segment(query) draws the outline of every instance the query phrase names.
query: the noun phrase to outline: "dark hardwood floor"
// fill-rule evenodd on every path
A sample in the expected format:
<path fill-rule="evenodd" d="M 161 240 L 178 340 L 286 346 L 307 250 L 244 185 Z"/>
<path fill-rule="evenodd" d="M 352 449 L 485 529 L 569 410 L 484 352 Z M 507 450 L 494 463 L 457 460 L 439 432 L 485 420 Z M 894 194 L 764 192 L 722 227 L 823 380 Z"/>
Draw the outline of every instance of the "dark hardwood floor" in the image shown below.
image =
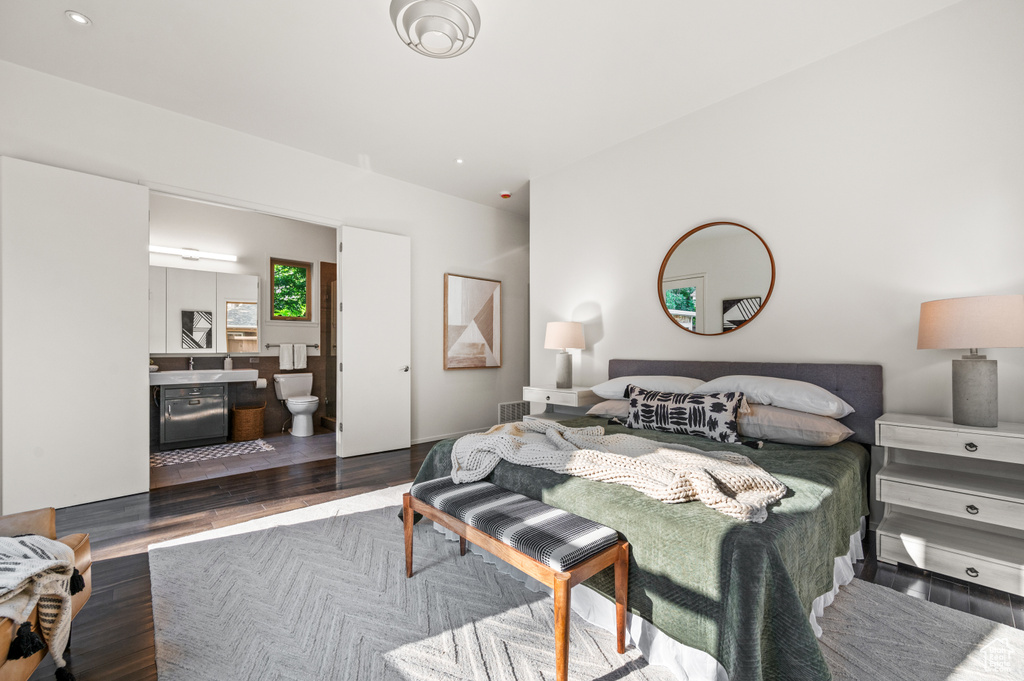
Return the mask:
<path fill-rule="evenodd" d="M 959 610 L 1002 624 L 1024 630 L 1024 598 L 978 585 L 916 569 L 903 565 L 895 566 L 875 560 L 874 532 L 869 532 L 864 544 L 866 557 L 855 565 L 855 576 L 861 579 L 896 590 L 909 596 Z"/>
<path fill-rule="evenodd" d="M 432 443 L 406 449 L 342 460 L 316 461 L 162 488 L 143 494 L 57 510 L 58 536 L 79 532 L 90 532 L 93 555 L 93 595 L 74 622 L 71 666 L 79 681 L 156 680 L 155 657 L 147 548 L 149 544 L 412 481 Z M 857 577 L 920 598 L 1024 630 L 1024 599 L 901 566 L 893 567 L 874 560 L 873 534 L 869 534 L 865 544 L 866 558 L 856 565 Z M 48 657 L 32 677 L 32 681 L 53 680 L 54 670 Z"/>

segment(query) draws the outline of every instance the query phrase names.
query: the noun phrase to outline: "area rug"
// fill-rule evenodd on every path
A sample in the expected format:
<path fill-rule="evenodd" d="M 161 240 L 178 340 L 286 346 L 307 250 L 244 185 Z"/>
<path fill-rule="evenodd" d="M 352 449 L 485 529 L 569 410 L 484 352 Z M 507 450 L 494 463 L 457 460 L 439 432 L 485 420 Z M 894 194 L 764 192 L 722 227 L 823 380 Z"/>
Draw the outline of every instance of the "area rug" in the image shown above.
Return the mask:
<path fill-rule="evenodd" d="M 501 681 L 554 679 L 552 600 L 532 591 L 472 553 L 460 559 L 456 545 L 424 522 L 415 527 L 415 577 L 405 578 L 402 526 L 395 516 L 404 485 L 150 546 L 150 561 L 158 673 L 161 681 L 202 681 L 229 678 L 438 681 L 447 679 Z M 1023 679 L 1024 633 L 855 579 L 818 620 L 825 632 L 820 644 L 837 681 L 895 681 Z M 666 668 L 647 664 L 633 647 L 623 656 L 615 652 L 614 635 L 571 615 L 570 679 L 669 681 L 674 678 Z"/>
<path fill-rule="evenodd" d="M 270 451 L 274 451 L 274 447 L 261 439 L 251 441 L 235 442 L 199 447 L 170 450 L 161 452 L 154 452 L 150 454 L 150 467 L 159 467 L 208 460 Z"/>
<path fill-rule="evenodd" d="M 1024 681 L 1024 632 L 950 608 L 913 598 L 891 589 L 856 579 L 843 588 L 833 604 L 818 621 L 824 632 L 819 642 L 835 681 L 882 679 L 888 681 Z"/>

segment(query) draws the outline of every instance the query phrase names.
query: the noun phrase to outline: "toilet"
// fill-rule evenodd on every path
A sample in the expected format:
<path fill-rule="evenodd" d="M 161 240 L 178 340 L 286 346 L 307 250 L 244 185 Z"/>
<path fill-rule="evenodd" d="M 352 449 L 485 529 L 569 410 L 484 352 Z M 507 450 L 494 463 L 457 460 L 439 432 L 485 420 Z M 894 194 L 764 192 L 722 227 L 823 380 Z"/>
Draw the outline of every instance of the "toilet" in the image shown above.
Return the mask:
<path fill-rule="evenodd" d="M 313 435 L 313 426 L 312 415 L 318 407 L 319 398 L 311 395 L 313 377 L 313 373 L 300 373 L 296 374 L 277 374 L 273 376 L 277 398 L 283 401 L 292 415 L 292 427 L 289 432 L 295 437 L 307 437 Z"/>

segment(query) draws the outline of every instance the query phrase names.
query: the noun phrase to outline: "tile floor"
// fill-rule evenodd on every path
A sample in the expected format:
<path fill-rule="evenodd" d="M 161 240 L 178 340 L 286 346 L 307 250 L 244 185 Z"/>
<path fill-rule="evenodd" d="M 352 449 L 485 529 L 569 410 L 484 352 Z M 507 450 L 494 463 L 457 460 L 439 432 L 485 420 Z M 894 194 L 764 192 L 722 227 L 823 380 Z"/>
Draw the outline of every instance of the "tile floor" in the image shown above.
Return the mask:
<path fill-rule="evenodd" d="M 164 487 L 291 465 L 335 458 L 335 440 L 333 432 L 317 426 L 313 436 L 299 438 L 286 433 L 266 435 L 263 440 L 274 447 L 274 451 L 270 451 L 153 468 L 150 469 L 150 490 Z"/>

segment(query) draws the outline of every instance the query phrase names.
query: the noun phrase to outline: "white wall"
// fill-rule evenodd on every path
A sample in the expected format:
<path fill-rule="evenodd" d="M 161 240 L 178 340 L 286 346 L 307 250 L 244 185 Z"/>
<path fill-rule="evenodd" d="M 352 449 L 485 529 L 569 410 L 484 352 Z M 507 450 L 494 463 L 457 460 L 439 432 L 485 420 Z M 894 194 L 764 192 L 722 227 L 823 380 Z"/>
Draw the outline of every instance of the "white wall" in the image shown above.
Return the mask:
<path fill-rule="evenodd" d="M 164 246 L 193 248 L 205 251 L 238 255 L 237 262 L 209 260 L 189 261 L 178 256 L 150 253 L 150 264 L 158 266 L 260 276 L 260 355 L 278 355 L 278 348 L 265 349 L 265 344 L 294 343 L 320 344 L 319 302 L 320 262 L 336 262 L 335 228 L 244 210 L 237 210 L 155 193 L 151 200 L 150 243 Z M 274 321 L 270 319 L 270 283 L 269 260 L 274 257 L 313 263 L 311 298 L 313 317 L 311 322 Z M 307 349 L 310 355 L 322 354 L 312 347 Z"/>
<path fill-rule="evenodd" d="M 879 363 L 884 367 L 886 410 L 950 415 L 950 361 L 961 352 L 915 350 L 919 304 L 943 297 L 1024 292 L 1024 39 L 1024 3 L 1013 0 L 969 0 L 694 114 L 531 183 L 531 377 L 535 383 L 553 380 L 553 352 L 542 349 L 545 322 L 566 319 L 585 321 L 588 347 L 577 361 L 577 383 L 605 380 L 608 360 L 615 357 Z M 777 270 L 776 288 L 764 312 L 747 327 L 722 337 L 696 337 L 675 327 L 663 314 L 657 298 L 657 272 L 667 250 L 686 230 L 717 219 L 740 222 L 759 232 L 774 252 Z M 1000 365 L 1000 417 L 1024 422 L 1024 349 L 990 350 Z"/>
<path fill-rule="evenodd" d="M 336 225 L 345 224 L 412 237 L 413 418 L 412 439 L 425 440 L 489 426 L 495 422 L 498 402 L 521 399 L 521 387 L 527 379 L 528 229 L 524 218 L 378 175 L 353 167 L 0 61 L 0 154 L 131 181 L 180 194 L 263 209 L 274 214 Z M 444 372 L 442 368 L 443 316 L 443 274 L 447 272 L 496 279 L 504 283 L 504 366 L 498 370 Z M 145 279 L 125 284 L 146 287 Z"/>

